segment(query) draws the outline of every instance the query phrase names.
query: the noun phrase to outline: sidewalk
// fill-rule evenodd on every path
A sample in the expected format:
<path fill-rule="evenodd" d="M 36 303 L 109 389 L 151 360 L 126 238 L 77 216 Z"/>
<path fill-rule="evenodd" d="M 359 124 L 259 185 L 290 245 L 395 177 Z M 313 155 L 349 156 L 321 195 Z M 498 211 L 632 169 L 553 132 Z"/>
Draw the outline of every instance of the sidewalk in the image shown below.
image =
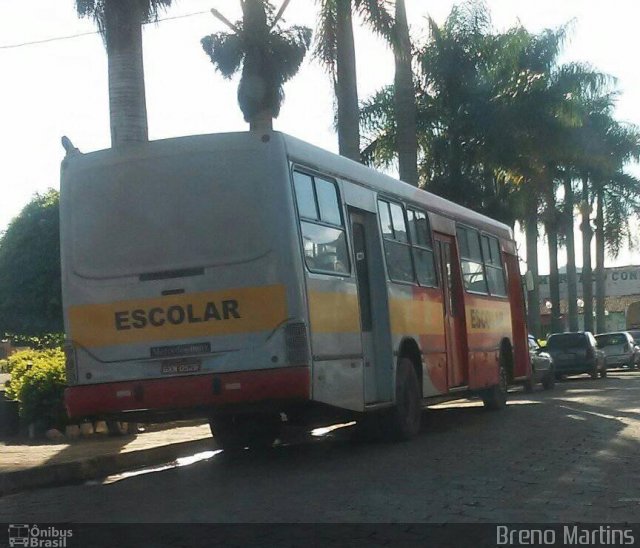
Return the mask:
<path fill-rule="evenodd" d="M 71 483 L 100 478 L 127 470 L 170 462 L 178 458 L 200 452 L 214 449 L 215 445 L 208 425 L 191 425 L 174 427 L 174 428 L 118 438 L 97 435 L 64 443 L 28 440 L 6 441 L 0 442 L 0 496 L 25 489 L 65 483 Z"/>

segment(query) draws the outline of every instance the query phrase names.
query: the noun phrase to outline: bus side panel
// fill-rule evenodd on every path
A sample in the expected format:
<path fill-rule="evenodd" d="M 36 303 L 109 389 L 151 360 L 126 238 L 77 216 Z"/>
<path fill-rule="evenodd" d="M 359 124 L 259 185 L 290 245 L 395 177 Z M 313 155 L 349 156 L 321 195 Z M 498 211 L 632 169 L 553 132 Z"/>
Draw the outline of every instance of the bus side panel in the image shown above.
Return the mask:
<path fill-rule="evenodd" d="M 307 278 L 309 318 L 313 357 L 313 400 L 346 409 L 360 411 L 364 410 L 364 378 L 359 310 L 356 282 L 353 278 L 318 275 L 311 273 Z"/>
<path fill-rule="evenodd" d="M 397 355 L 404 340 L 412 339 L 417 343 L 422 355 L 422 376 L 423 398 L 446 393 L 447 389 L 447 377 L 445 337 L 442 292 L 436 288 L 425 288 L 409 285 L 389 283 L 389 300 L 391 327 L 393 339 L 393 347 Z"/>
<path fill-rule="evenodd" d="M 504 338 L 511 340 L 511 310 L 509 302 L 505 299 L 500 299 L 465 293 L 465 305 L 469 351 L 469 380 L 468 385 L 470 389 L 479 389 L 498 384 L 498 368 L 500 345 Z"/>
<path fill-rule="evenodd" d="M 528 336 L 527 329 L 525 311 L 524 297 L 522 289 L 519 265 L 517 256 L 508 253 L 504 253 L 507 279 L 509 299 L 511 306 L 512 332 L 512 339 L 514 363 L 513 377 L 518 377 L 529 376 L 530 372 L 530 368 L 529 349 L 527 341 Z"/>

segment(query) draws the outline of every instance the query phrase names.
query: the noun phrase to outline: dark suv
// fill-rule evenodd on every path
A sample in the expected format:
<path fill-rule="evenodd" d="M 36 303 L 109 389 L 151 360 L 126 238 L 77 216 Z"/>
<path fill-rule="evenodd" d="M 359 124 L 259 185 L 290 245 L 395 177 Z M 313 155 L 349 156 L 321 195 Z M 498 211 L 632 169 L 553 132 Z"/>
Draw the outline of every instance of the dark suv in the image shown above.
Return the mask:
<path fill-rule="evenodd" d="M 595 380 L 599 373 L 601 377 L 606 377 L 607 371 L 606 357 L 603 351 L 597 348 L 595 337 L 589 332 L 569 332 L 549 335 L 545 351 L 552 356 L 555 368 L 555 374 L 557 379 L 564 375 L 573 375 L 587 373 Z"/>

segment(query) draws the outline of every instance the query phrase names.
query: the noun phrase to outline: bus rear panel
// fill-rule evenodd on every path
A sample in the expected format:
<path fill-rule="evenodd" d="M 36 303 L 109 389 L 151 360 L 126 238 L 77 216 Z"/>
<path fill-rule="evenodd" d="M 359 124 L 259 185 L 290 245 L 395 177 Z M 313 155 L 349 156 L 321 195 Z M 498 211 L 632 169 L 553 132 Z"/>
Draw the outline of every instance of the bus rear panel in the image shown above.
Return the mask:
<path fill-rule="evenodd" d="M 307 400 L 310 395 L 309 352 L 300 279 L 299 251 L 293 224 L 294 215 L 285 153 L 281 141 L 263 142 L 250 134 L 191 138 L 148 143 L 124 153 L 109 151 L 68 157 L 63 165 L 61 189 L 61 231 L 68 384 L 65 401 L 71 417 L 102 416 L 144 410 L 151 420 L 156 412 L 258 402 Z"/>

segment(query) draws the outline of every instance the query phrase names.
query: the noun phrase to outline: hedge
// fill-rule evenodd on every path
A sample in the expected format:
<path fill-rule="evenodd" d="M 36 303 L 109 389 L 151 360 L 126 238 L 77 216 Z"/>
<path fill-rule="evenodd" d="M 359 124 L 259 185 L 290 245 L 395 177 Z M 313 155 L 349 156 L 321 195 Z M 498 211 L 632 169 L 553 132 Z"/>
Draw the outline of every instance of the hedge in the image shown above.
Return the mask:
<path fill-rule="evenodd" d="M 45 430 L 54 427 L 61 428 L 67 423 L 67 418 L 63 403 L 63 393 L 66 386 L 65 360 L 63 351 L 59 348 L 43 350 L 28 350 L 17 352 L 8 358 L 8 367 L 11 377 L 7 391 L 7 395 L 11 398 L 19 401 L 21 418 L 25 424 L 35 423 L 37 430 Z"/>

